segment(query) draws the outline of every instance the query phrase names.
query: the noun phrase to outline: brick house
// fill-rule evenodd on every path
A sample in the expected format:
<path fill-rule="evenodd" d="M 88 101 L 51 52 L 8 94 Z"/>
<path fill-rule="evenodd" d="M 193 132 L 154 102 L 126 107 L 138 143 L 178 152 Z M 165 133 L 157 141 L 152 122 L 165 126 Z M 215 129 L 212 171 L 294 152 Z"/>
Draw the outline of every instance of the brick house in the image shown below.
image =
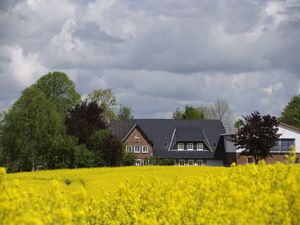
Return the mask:
<path fill-rule="evenodd" d="M 278 161 L 281 162 L 285 162 L 285 155 L 289 152 L 292 145 L 294 145 L 296 149 L 296 157 L 297 155 L 296 163 L 300 163 L 300 129 L 289 125 L 284 123 L 280 123 L 278 127 L 278 133 L 281 134 L 277 142 L 275 147 L 270 150 L 271 155 L 265 159 L 266 163 L 274 163 Z M 224 139 L 225 153 L 226 151 L 224 161 L 225 165 L 231 165 L 234 161 L 238 165 L 244 164 L 253 163 L 254 161 L 253 157 L 244 155 L 242 153 L 243 149 L 237 149 L 228 137 L 231 135 L 223 135 Z"/>
<path fill-rule="evenodd" d="M 173 159 L 177 165 L 223 165 L 225 154 L 223 138 L 222 136 L 225 132 L 224 126 L 220 120 L 184 120 L 162 119 L 133 119 L 135 120 L 117 121 L 110 121 L 110 127 L 114 135 L 126 145 L 126 151 L 133 152 L 136 156 L 136 165 L 147 165 L 149 158 L 153 157 L 161 159 Z"/>

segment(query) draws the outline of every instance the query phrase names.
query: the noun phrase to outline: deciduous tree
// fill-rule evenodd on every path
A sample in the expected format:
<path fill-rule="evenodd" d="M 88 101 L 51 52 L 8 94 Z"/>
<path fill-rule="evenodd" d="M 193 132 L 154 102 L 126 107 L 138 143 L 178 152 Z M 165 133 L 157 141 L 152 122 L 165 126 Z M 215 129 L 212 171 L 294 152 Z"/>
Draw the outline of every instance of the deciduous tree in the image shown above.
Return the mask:
<path fill-rule="evenodd" d="M 280 121 L 297 127 L 300 128 L 300 95 L 296 95 L 295 97 L 294 95 L 288 104 L 284 109 L 281 116 Z"/>
<path fill-rule="evenodd" d="M 238 130 L 236 136 L 232 138 L 236 147 L 243 149 L 242 154 L 248 155 L 253 157 L 257 164 L 260 159 L 264 159 L 270 155 L 270 149 L 276 145 L 276 141 L 279 137 L 278 130 L 278 126 L 279 122 L 277 121 L 276 117 L 268 115 L 261 116 L 259 112 L 255 111 L 251 115 L 243 116 L 243 120 L 241 120 L 241 126 Z"/>
<path fill-rule="evenodd" d="M 54 73 L 49 73 L 41 77 L 35 84 L 37 88 L 41 90 L 50 101 L 56 106 L 58 111 L 64 114 L 76 104 L 80 101 L 80 96 L 78 92 L 76 91 L 74 82 L 68 78 L 68 77 L 65 73 L 59 72 L 52 72 Z"/>
<path fill-rule="evenodd" d="M 97 130 L 102 129 L 108 127 L 103 117 L 104 110 L 98 105 L 96 101 L 90 101 L 90 103 L 86 100 L 76 105 L 71 111 L 70 109 L 65 122 L 67 134 L 78 138 L 79 144 L 85 144 L 90 150 L 91 146 L 90 138 Z"/>
<path fill-rule="evenodd" d="M 63 122 L 60 116 L 57 112 L 54 104 L 50 101 L 48 99 L 42 91 L 34 86 L 33 86 L 24 90 L 21 96 L 14 104 L 5 116 L 3 121 L 2 134 L 2 144 L 4 155 L 12 162 L 16 162 L 20 170 L 29 170 L 33 169 L 38 165 L 47 166 L 47 157 L 53 146 L 53 141 L 62 133 L 63 127 Z"/>

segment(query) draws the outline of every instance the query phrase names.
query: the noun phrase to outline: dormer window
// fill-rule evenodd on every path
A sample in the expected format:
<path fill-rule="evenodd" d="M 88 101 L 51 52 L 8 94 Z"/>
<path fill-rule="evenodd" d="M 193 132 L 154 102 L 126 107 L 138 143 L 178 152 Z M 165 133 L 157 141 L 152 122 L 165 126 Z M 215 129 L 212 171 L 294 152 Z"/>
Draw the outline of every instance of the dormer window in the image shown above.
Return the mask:
<path fill-rule="evenodd" d="M 197 143 L 197 150 L 198 150 L 202 151 L 203 149 L 203 143 Z"/>
<path fill-rule="evenodd" d="M 187 150 L 193 150 L 193 143 L 188 143 L 187 146 Z"/>
<path fill-rule="evenodd" d="M 184 150 L 184 144 L 182 143 L 178 143 L 177 148 L 179 150 Z"/>

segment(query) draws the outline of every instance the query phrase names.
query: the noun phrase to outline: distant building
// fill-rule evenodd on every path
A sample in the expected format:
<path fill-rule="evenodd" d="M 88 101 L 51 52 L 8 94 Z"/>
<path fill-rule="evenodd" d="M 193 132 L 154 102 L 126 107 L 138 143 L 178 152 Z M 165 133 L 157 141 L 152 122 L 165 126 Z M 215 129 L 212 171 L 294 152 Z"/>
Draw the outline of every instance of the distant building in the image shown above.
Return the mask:
<path fill-rule="evenodd" d="M 284 123 L 280 123 L 278 129 L 278 133 L 281 134 L 278 141 L 276 142 L 276 146 L 270 150 L 271 155 L 265 159 L 266 163 L 285 162 L 285 155 L 290 152 L 291 146 L 294 145 L 296 149 L 296 154 L 297 156 L 296 163 L 299 163 L 300 153 L 300 129 L 289 125 Z M 237 149 L 234 145 L 230 140 L 229 135 L 224 135 L 224 142 L 226 154 L 224 161 L 227 166 L 234 162 L 238 165 L 243 164 L 254 163 L 253 157 L 241 154 L 244 149 Z"/>
<path fill-rule="evenodd" d="M 154 157 L 160 159 L 170 159 L 174 160 L 176 165 L 182 166 L 187 165 L 191 166 L 198 165 L 205 165 L 216 166 L 231 165 L 231 163 L 241 164 L 254 163 L 253 157 L 242 155 L 242 149 L 237 149 L 229 138 L 229 134 L 225 134 L 225 128 L 220 120 L 185 120 L 163 119 L 134 119 L 123 121 L 110 121 L 110 127 L 114 135 L 125 144 L 127 152 L 133 152 L 136 156 L 136 165 L 140 166 L 149 164 L 149 159 Z M 266 163 L 273 163 L 277 161 L 285 162 L 285 154 L 289 152 L 292 145 L 295 145 L 297 152 L 297 157 L 300 158 L 300 129 L 291 126 L 286 124 L 280 123 L 278 132 L 282 134 L 275 147 L 271 151 L 272 155 L 266 159 Z"/>
<path fill-rule="evenodd" d="M 126 151 L 136 153 L 136 165 L 147 165 L 149 157 L 153 157 L 161 159 L 173 159 L 177 165 L 209 165 L 222 166 L 224 163 L 224 147 L 221 135 L 225 133 L 224 127 L 220 120 L 184 120 L 162 119 L 134 119 L 136 120 L 118 121 L 111 121 L 110 126 L 114 135 L 126 145 Z"/>

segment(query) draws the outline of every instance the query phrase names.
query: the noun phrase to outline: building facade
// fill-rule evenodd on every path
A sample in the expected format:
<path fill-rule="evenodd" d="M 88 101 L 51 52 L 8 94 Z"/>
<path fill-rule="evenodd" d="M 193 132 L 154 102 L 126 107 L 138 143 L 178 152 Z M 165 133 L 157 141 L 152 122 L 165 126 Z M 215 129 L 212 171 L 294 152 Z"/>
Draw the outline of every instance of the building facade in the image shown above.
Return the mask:
<path fill-rule="evenodd" d="M 296 150 L 296 163 L 299 163 L 300 153 L 300 129 L 289 125 L 284 123 L 280 123 L 278 129 L 278 133 L 280 136 L 277 142 L 275 147 L 270 150 L 270 156 L 265 159 L 266 163 L 272 164 L 278 162 L 285 162 L 285 156 L 289 153 L 292 146 L 294 145 Z M 230 165 L 234 162 L 238 165 L 245 164 L 254 163 L 253 157 L 241 154 L 244 149 L 237 149 L 234 145 L 230 140 L 229 135 L 223 135 L 224 137 L 225 154 L 224 163 L 226 165 Z"/>
<path fill-rule="evenodd" d="M 187 165 L 191 166 L 198 165 L 217 165 L 222 166 L 224 163 L 224 150 L 221 133 L 222 134 L 226 133 L 224 127 L 220 120 L 184 120 L 162 119 L 134 119 L 136 120 L 118 121 L 111 121 L 110 126 L 114 135 L 126 145 L 126 151 L 135 153 L 136 159 L 136 165 L 149 165 L 149 158 L 166 159 L 171 159 L 178 165 Z"/>
<path fill-rule="evenodd" d="M 226 134 L 223 124 L 220 120 L 184 120 L 162 119 L 134 119 L 136 120 L 116 121 L 110 121 L 110 127 L 114 135 L 126 145 L 126 151 L 134 153 L 136 157 L 136 166 L 149 165 L 151 158 L 160 159 L 172 159 L 176 165 L 183 166 L 205 165 L 216 166 L 230 166 L 233 162 L 238 165 L 254 163 L 253 157 L 242 154 L 243 149 L 237 149 L 230 140 L 230 135 Z M 291 146 L 295 145 L 297 158 L 296 163 L 300 163 L 300 129 L 294 127 L 280 122 L 278 133 L 281 135 L 275 147 L 271 149 L 271 155 L 265 161 L 268 163 L 274 163 L 278 161 L 285 162 L 285 155 L 290 152 Z"/>

